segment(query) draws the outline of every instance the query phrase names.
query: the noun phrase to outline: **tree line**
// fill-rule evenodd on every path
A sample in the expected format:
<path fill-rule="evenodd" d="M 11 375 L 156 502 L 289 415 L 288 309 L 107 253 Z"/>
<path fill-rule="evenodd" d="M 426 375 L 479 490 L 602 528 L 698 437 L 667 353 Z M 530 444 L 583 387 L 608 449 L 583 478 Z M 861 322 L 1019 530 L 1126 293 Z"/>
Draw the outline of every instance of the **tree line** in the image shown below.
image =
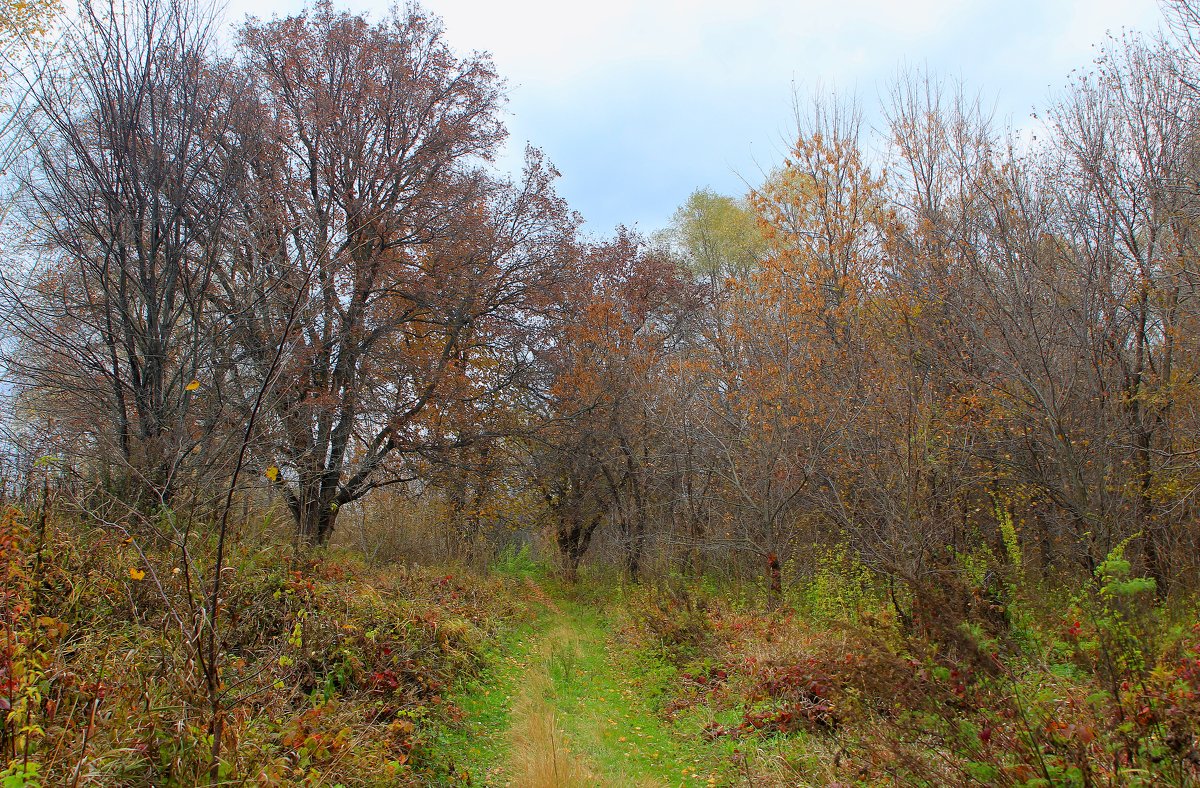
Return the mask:
<path fill-rule="evenodd" d="M 1166 6 L 1172 32 L 1155 38 L 1126 34 L 1105 43 L 1093 68 L 1075 77 L 1025 137 L 1000 127 L 962 86 L 919 71 L 899 76 L 882 103 L 883 128 L 871 136 L 855 102 L 822 96 L 797 111 L 797 137 L 784 162 L 741 199 L 698 190 L 645 250 L 640 271 L 599 282 L 588 306 L 595 312 L 568 342 L 571 370 L 555 390 L 557 413 L 586 414 L 561 423 L 555 495 L 560 548 L 572 566 L 597 530 L 609 526 L 625 568 L 635 576 L 649 558 L 675 568 L 750 566 L 778 593 L 782 566 L 811 574 L 831 555 L 848 555 L 884 579 L 903 617 L 968 606 L 981 593 L 998 595 L 1015 573 L 1052 580 L 1091 576 L 1112 551 L 1128 551 L 1163 593 L 1194 587 L 1197 567 L 1197 98 L 1197 12 L 1189 2 Z M 963 556 L 976 556 L 984 568 L 965 572 Z"/>
<path fill-rule="evenodd" d="M 220 511 L 225 489 L 272 491 L 290 512 L 299 544 L 327 544 L 343 510 L 373 495 L 444 500 L 463 540 L 501 541 L 513 528 L 543 534 L 572 573 L 600 540 L 632 578 L 668 569 L 762 573 L 776 595 L 787 573 L 813 571 L 833 549 L 884 577 L 903 617 L 971 603 L 969 590 L 1013 571 L 1090 574 L 1113 550 L 1127 548 L 1163 592 L 1195 586 L 1197 564 L 1198 412 L 1197 124 L 1200 14 L 1185 0 L 1167 5 L 1173 35 L 1114 38 L 1041 118 L 1037 140 L 1002 129 L 963 87 L 917 71 L 897 78 L 883 104 L 884 128 L 870 136 L 856 104 L 834 96 L 797 111 L 797 137 L 783 162 L 743 199 L 696 191 L 662 234 L 591 238 L 554 188 L 555 168 L 531 147 L 520 177 L 501 177 L 492 164 L 505 137 L 503 84 L 487 56 L 454 54 L 437 19 L 414 5 L 374 21 L 321 3 L 293 17 L 246 21 L 226 48 L 210 15 L 186 0 L 89 0 L 25 86 L 14 166 L 24 242 L 5 264 L 4 302 L 12 333 L 2 348 L 14 404 L 7 421 L 16 441 L 58 457 L 83 509 L 103 523 Z M 964 580 L 963 555 L 983 561 L 988 571 Z"/>

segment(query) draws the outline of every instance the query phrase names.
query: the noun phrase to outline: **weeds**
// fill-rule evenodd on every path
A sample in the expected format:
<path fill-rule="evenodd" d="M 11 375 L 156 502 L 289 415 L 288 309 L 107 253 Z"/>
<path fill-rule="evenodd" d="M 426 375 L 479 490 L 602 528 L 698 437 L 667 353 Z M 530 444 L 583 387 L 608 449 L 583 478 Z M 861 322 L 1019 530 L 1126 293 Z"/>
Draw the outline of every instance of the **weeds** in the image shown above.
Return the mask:
<path fill-rule="evenodd" d="M 225 715 L 218 781 L 286 785 L 422 784 L 445 770 L 430 742 L 440 729 L 461 719 L 461 711 L 447 699 L 454 684 L 478 672 L 482 650 L 502 621 L 518 613 L 501 581 L 425 570 L 372 569 L 350 554 L 318 553 L 305 557 L 263 532 L 228 548 L 219 683 Z M 208 724 L 208 696 L 171 612 L 186 592 L 184 571 L 172 572 L 170 558 L 103 529 L 62 517 L 50 520 L 41 544 L 18 509 L 8 508 L 0 521 L 0 704 L 4 712 L 0 738 L 4 785 L 195 785 L 208 779 L 214 742 Z M 157 587 L 151 589 L 149 567 L 157 567 Z"/>
<path fill-rule="evenodd" d="M 789 599 L 801 602 L 806 612 L 737 610 L 694 585 L 687 594 L 701 597 L 681 605 L 681 593 L 635 598 L 632 635 L 646 655 L 669 655 L 679 670 L 661 710 L 666 719 L 701 727 L 696 735 L 710 743 L 736 743 L 735 767 L 753 784 L 797 784 L 822 774 L 813 784 L 894 781 L 905 784 L 1074 785 L 1188 785 L 1200 779 L 1200 624 L 1174 624 L 1175 616 L 1154 601 L 1154 580 L 1136 576 L 1120 547 L 1098 565 L 1094 579 L 1065 608 L 1022 576 L 1007 586 L 1006 630 L 983 604 L 968 604 L 952 640 L 939 629 L 908 630 L 883 599 L 860 591 L 879 585 L 852 562 L 839 561 L 847 575 L 838 579 L 828 568 L 812 578 L 813 588 L 792 589 Z M 813 614 L 813 603 L 832 592 L 851 596 L 856 607 L 845 614 Z"/>
<path fill-rule="evenodd" d="M 1190 602 L 1169 609 L 1154 599 L 1154 580 L 1140 576 L 1118 547 L 1073 594 L 1041 588 L 1018 571 L 1003 582 L 1003 616 L 985 587 L 934 627 L 906 626 L 885 592 L 886 582 L 842 555 L 772 610 L 747 605 L 727 588 L 673 578 L 655 586 L 609 586 L 594 580 L 559 589 L 527 549 L 505 551 L 490 577 L 456 571 L 368 565 L 360 556 L 334 551 L 301 554 L 263 530 L 240 539 L 227 553 L 219 682 L 225 717 L 217 781 L 273 785 L 463 784 L 483 775 L 462 751 L 465 708 L 511 724 L 511 776 L 522 785 L 595 785 L 596 774 L 653 776 L 668 767 L 690 783 L 737 777 L 756 785 L 856 783 L 1035 785 L 1187 785 L 1200 781 L 1200 629 Z M 212 745 L 206 690 L 175 612 L 185 608 L 187 572 L 173 570 L 171 545 L 139 544 L 111 528 L 9 507 L 0 518 L 0 785 L 192 785 L 210 777 Z M 483 700 L 463 693 L 515 649 L 512 632 L 532 633 L 539 638 L 500 698 Z M 959 594 L 989 579 L 986 556 L 960 559 L 958 583 L 937 592 Z M 214 542 L 197 537 L 193 560 L 206 562 Z M 902 599 L 912 610 L 922 597 L 920 588 Z M 529 624 L 534 607 L 552 624 Z"/>

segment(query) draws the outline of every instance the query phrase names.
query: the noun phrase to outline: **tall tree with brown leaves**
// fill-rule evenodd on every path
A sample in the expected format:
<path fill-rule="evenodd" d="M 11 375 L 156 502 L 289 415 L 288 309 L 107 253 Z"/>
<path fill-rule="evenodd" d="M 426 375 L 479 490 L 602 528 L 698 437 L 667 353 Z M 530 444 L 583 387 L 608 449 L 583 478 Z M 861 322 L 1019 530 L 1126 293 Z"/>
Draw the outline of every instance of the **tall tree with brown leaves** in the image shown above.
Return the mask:
<path fill-rule="evenodd" d="M 289 385 L 274 398 L 262 461 L 289 504 L 304 543 L 322 543 L 331 535 L 339 508 L 377 487 L 411 480 L 425 461 L 496 431 L 494 406 L 528 365 L 525 341 L 573 235 L 573 220 L 551 186 L 556 173 L 533 151 L 518 183 L 501 182 L 482 169 L 503 139 L 501 84 L 486 56 L 456 57 L 445 43 L 439 22 L 414 6 L 374 23 L 322 4 L 298 17 L 248 24 L 242 32 L 247 81 L 260 103 L 259 123 L 268 141 L 253 167 L 253 188 L 247 192 L 235 262 L 225 284 L 229 304 L 239 303 L 239 293 L 255 292 L 252 309 L 231 311 L 246 365 L 261 369 L 285 326 L 277 302 L 300 293 L 304 304 L 285 370 Z"/>

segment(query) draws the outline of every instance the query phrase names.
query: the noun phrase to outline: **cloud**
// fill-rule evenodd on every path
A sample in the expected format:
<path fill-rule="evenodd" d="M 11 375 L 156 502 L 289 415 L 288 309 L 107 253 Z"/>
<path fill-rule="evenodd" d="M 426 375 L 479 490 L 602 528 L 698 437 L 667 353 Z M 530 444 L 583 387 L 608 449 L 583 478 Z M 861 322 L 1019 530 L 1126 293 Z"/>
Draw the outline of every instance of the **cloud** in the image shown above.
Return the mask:
<path fill-rule="evenodd" d="M 1044 105 L 1052 86 L 1062 86 L 1071 68 L 1087 67 L 1106 30 L 1127 26 L 1152 30 L 1161 18 L 1156 0 L 820 0 L 613 0 L 587 3 L 558 0 L 425 0 L 425 7 L 444 18 L 448 40 L 460 51 L 491 51 L 501 74 L 509 81 L 512 140 L 503 164 L 517 167 L 526 140 L 543 147 L 563 172 L 562 192 L 600 229 L 635 220 L 648 230 L 665 220 L 692 189 L 704 186 L 737 193 L 777 161 L 792 130 L 792 88 L 854 91 L 868 107 L 876 103 L 902 62 L 960 78 L 996 107 L 1000 119 L 1023 125 L 1033 104 Z M 232 0 L 231 16 L 250 10 L 249 0 Z M 354 0 L 353 9 L 381 12 L 384 7 Z M 295 11 L 299 3 L 289 0 L 278 12 Z"/>

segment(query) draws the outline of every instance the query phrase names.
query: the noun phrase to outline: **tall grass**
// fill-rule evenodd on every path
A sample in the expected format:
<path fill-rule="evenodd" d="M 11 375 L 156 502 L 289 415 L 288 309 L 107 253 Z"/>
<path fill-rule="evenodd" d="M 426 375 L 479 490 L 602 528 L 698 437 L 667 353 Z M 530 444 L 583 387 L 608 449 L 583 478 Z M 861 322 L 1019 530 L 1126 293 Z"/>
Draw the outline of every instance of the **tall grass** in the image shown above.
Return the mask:
<path fill-rule="evenodd" d="M 567 746 L 552 698 L 556 679 L 560 682 L 570 680 L 578 662 L 578 645 L 569 629 L 559 628 L 548 634 L 528 671 L 513 708 L 511 775 L 516 785 L 532 788 L 585 788 L 601 784 L 579 757 L 572 753 Z"/>

